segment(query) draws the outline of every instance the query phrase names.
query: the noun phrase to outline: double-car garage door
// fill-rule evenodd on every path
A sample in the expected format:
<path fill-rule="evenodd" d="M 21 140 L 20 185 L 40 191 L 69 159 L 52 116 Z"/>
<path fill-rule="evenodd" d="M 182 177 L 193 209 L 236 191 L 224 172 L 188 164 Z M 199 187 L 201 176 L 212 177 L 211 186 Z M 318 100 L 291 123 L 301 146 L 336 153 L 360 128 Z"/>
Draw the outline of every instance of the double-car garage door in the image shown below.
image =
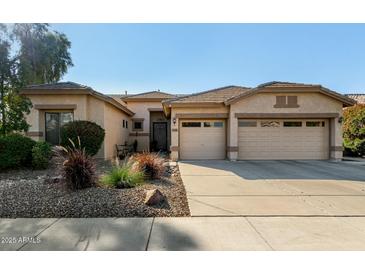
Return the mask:
<path fill-rule="evenodd" d="M 266 160 L 285 159 L 289 160 L 302 159 L 329 159 L 329 121 L 325 119 L 321 120 L 293 120 L 275 119 L 259 120 L 240 119 L 238 122 L 238 160 Z M 180 159 L 187 160 L 226 159 L 226 120 L 180 120 L 180 126 L 179 144 L 180 150 Z"/>
<path fill-rule="evenodd" d="M 238 125 L 238 159 L 244 160 L 249 159 L 261 159 L 265 160 L 276 159 L 286 159 L 290 160 L 301 159 L 329 159 L 329 135 L 328 120 L 282 120 L 274 119 L 272 120 L 239 120 Z"/>

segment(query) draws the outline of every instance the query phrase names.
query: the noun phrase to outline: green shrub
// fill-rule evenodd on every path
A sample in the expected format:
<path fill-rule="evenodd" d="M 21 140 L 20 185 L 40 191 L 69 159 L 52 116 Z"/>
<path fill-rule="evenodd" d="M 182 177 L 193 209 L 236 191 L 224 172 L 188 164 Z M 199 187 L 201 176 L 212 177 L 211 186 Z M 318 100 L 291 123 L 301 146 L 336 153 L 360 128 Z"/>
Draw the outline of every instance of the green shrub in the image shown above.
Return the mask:
<path fill-rule="evenodd" d="M 45 169 L 48 167 L 52 152 L 51 147 L 48 143 L 41 141 L 40 141 L 36 143 L 32 149 L 32 165 L 34 169 Z"/>
<path fill-rule="evenodd" d="M 36 142 L 30 138 L 19 134 L 8 134 L 10 135 L 0 136 L 0 169 L 4 169 L 15 168 L 26 166 L 27 167 L 31 166 L 32 160 L 32 149 Z"/>
<path fill-rule="evenodd" d="M 69 138 L 75 143 L 77 143 L 78 136 L 81 139 L 82 148 L 85 148 L 86 153 L 92 156 L 96 154 L 99 150 L 104 140 L 105 134 L 105 130 L 94 122 L 86 121 L 73 121 L 64 125 L 61 129 L 61 145 L 65 147 L 69 145 Z"/>
<path fill-rule="evenodd" d="M 104 175 L 101 179 L 101 183 L 107 186 L 110 186 L 118 188 L 129 188 L 134 187 L 143 183 L 144 174 L 143 173 L 139 171 L 135 171 L 132 169 L 130 164 L 125 164 L 120 167 L 116 167 L 111 170 L 108 174 Z"/>
<path fill-rule="evenodd" d="M 129 160 L 133 163 L 133 167 L 137 170 L 143 172 L 148 179 L 159 179 L 162 175 L 165 169 L 164 164 L 164 160 L 158 153 L 142 152 L 144 153 L 140 153 L 133 155 Z"/>
<path fill-rule="evenodd" d="M 79 138 L 77 148 L 74 143 L 70 140 L 71 145 L 67 148 L 60 146 L 56 149 L 57 153 L 57 157 L 59 161 L 61 174 L 67 185 L 69 189 L 82 189 L 90 187 L 96 186 L 97 177 L 96 172 L 96 168 L 95 163 L 93 159 L 90 155 L 86 153 L 84 148 L 80 149 L 81 146 Z"/>
<path fill-rule="evenodd" d="M 365 155 L 365 105 L 360 105 L 360 104 L 352 107 L 346 108 L 343 115 L 343 128 L 344 146 L 347 151 L 350 151 L 355 154 L 360 156 Z"/>

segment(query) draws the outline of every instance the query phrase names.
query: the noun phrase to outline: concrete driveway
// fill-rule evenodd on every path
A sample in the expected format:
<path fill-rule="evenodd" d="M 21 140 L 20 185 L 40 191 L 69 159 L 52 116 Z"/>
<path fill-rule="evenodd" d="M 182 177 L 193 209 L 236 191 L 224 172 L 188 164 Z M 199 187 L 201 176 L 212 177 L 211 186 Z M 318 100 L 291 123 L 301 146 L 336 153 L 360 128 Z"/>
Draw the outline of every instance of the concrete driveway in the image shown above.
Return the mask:
<path fill-rule="evenodd" d="M 225 161 L 192 161 L 179 163 L 180 172 L 187 192 L 189 204 L 192 216 L 365 216 L 365 165 L 359 163 L 320 161 L 239 161 L 235 162 Z"/>

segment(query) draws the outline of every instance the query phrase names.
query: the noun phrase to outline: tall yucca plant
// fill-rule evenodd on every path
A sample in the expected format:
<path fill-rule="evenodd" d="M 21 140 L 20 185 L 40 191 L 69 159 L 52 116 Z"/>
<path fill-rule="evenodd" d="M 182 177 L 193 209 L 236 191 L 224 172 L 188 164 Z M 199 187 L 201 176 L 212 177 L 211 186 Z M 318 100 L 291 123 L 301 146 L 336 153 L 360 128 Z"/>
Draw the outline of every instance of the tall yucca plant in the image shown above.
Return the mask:
<path fill-rule="evenodd" d="M 60 164 L 61 173 L 67 185 L 71 189 L 81 189 L 95 186 L 97 181 L 96 171 L 96 167 L 94 161 L 91 156 L 86 153 L 84 148 L 81 148 L 80 138 L 78 138 L 78 147 L 70 138 L 69 140 L 70 146 L 66 147 L 62 146 L 57 146 L 56 151 L 58 156 L 61 160 L 61 166 Z"/>

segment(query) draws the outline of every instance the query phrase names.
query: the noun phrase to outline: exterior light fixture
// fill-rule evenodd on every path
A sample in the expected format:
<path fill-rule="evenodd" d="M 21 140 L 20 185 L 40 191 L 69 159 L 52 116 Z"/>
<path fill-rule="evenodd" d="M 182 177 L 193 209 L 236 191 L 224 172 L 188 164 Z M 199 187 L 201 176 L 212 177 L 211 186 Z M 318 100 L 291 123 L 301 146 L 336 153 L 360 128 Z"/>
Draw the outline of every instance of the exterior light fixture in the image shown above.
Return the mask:
<path fill-rule="evenodd" d="M 175 126 L 176 122 L 176 117 L 174 117 L 173 119 L 173 123 Z"/>

